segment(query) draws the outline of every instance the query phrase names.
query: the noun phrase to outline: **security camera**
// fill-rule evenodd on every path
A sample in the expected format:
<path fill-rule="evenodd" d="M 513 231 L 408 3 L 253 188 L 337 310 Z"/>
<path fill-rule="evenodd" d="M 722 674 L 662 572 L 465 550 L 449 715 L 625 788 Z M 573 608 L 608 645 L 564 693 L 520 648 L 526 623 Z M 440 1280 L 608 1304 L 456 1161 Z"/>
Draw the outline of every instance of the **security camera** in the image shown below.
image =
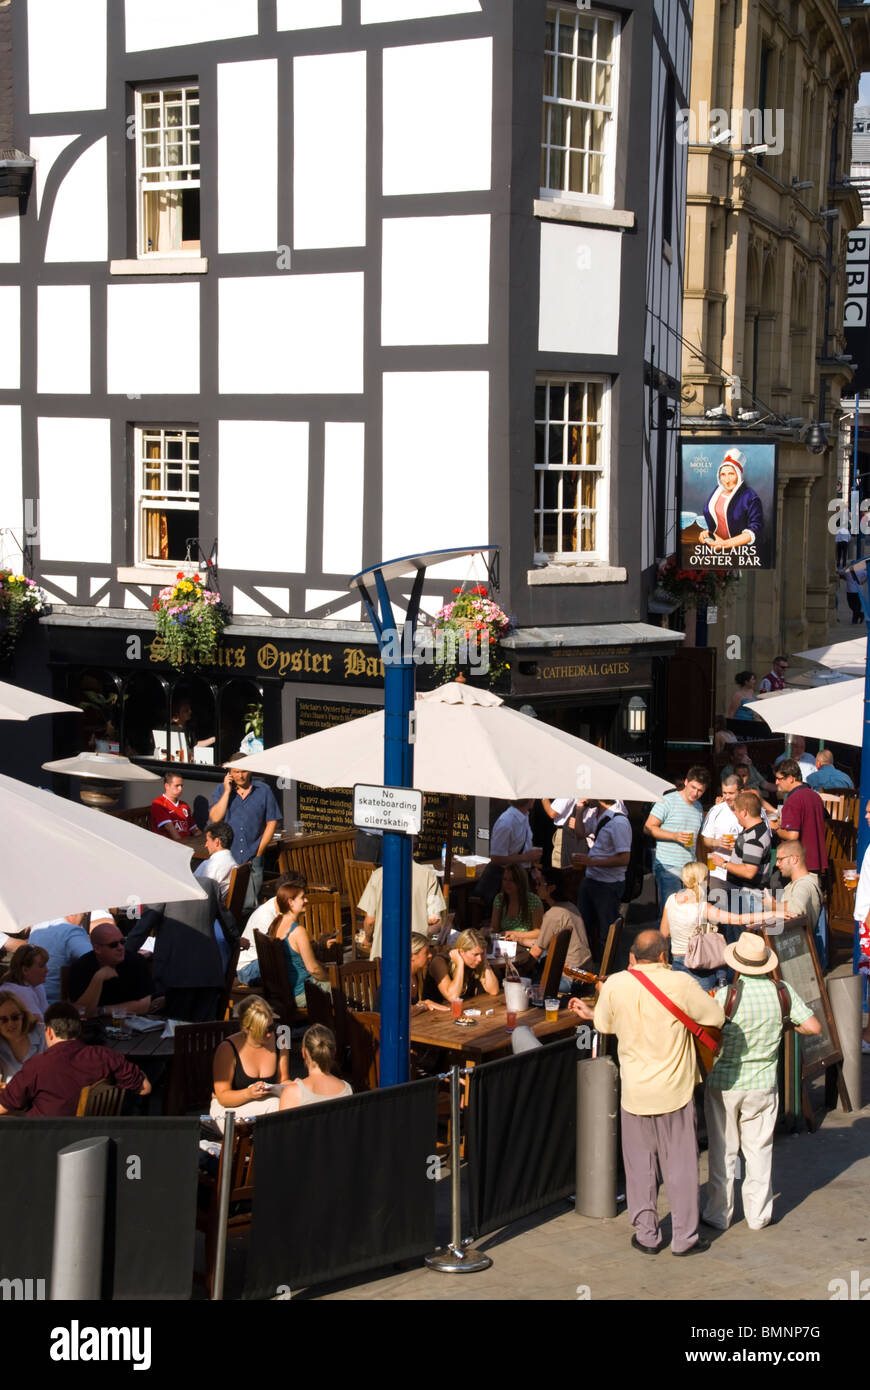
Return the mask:
<path fill-rule="evenodd" d="M 733 137 L 733 133 L 729 128 L 724 131 L 710 138 L 710 145 L 717 146 L 729 142 Z"/>
<path fill-rule="evenodd" d="M 738 421 L 744 423 L 751 423 L 760 419 L 760 412 L 751 410 L 739 410 L 737 417 Z"/>
<path fill-rule="evenodd" d="M 791 183 L 792 189 L 796 191 L 810 189 L 814 187 L 814 181 L 800 181 L 795 177 L 793 177 Z"/>
<path fill-rule="evenodd" d="M 828 425 L 823 423 L 813 423 L 806 430 L 803 442 L 810 453 L 817 455 L 824 453 L 828 446 Z"/>
<path fill-rule="evenodd" d="M 712 419 L 729 418 L 724 404 L 719 405 L 705 410 L 705 418 Z"/>

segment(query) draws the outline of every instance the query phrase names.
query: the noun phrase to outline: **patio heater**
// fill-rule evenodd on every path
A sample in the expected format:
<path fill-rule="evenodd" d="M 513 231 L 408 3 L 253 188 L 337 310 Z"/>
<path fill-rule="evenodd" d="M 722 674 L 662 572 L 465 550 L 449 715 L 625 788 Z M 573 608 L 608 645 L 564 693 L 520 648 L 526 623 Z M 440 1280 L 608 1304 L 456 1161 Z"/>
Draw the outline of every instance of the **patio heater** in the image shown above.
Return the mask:
<path fill-rule="evenodd" d="M 414 641 L 426 568 L 488 551 L 497 552 L 496 546 L 485 545 L 414 555 L 380 563 L 352 576 L 348 587 L 358 591 L 375 633 L 384 667 L 384 785 L 390 788 L 413 788 L 413 763 L 415 680 Z M 406 1082 L 409 1076 L 411 891 L 412 857 L 410 836 L 391 831 L 383 831 L 383 901 L 380 1063 L 380 1086 L 385 1087 Z M 414 575 L 405 621 L 397 626 L 387 586 L 389 581 Z"/>

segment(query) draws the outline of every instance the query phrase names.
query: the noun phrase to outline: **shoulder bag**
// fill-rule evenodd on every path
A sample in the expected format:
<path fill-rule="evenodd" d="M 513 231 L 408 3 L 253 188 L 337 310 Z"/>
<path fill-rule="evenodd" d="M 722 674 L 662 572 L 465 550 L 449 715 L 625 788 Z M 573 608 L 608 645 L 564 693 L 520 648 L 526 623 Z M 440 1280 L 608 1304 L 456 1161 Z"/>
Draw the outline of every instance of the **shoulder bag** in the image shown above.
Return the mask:
<path fill-rule="evenodd" d="M 642 972 L 631 969 L 627 972 L 636 979 L 675 1017 L 688 1029 L 693 1038 L 698 1063 L 703 1076 L 707 1076 L 712 1068 L 722 1041 L 722 1028 L 699 1024 L 689 1016 Z M 739 990 L 739 985 L 732 985 L 725 1006 L 726 1020 L 731 1017 Z"/>
<path fill-rule="evenodd" d="M 724 965 L 725 937 L 714 927 L 699 921 L 689 938 L 683 962 L 687 968 L 698 971 L 712 971 L 720 968 Z"/>

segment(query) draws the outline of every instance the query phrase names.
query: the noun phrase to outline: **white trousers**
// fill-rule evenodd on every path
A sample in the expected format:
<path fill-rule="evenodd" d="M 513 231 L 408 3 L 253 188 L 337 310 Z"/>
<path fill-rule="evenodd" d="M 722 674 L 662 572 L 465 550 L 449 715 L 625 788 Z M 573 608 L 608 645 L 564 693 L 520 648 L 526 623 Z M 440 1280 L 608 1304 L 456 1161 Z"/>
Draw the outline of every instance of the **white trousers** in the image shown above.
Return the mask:
<path fill-rule="evenodd" d="M 735 1167 L 738 1152 L 742 1151 L 745 1163 L 742 1194 L 745 1219 L 750 1229 L 760 1229 L 771 1222 L 773 1202 L 772 1177 L 773 1142 L 778 1109 L 778 1093 L 776 1088 L 768 1090 L 720 1090 L 707 1085 L 705 1092 L 705 1110 L 708 1138 L 709 1176 L 701 1220 L 719 1229 L 727 1229 L 733 1216 Z"/>

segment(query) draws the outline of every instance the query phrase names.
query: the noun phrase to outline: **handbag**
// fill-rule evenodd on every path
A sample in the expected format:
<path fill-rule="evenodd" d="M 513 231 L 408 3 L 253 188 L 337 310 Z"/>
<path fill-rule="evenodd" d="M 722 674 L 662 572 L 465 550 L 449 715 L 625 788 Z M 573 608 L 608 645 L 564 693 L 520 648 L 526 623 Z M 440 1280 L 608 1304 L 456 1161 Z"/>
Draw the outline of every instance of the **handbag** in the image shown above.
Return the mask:
<path fill-rule="evenodd" d="M 698 1064 L 704 1077 L 710 1074 L 722 1041 L 722 1028 L 699 1024 L 688 1016 L 679 1006 L 650 981 L 646 975 L 630 968 L 628 973 L 636 979 L 675 1017 L 689 1030 L 694 1042 Z M 733 985 L 730 990 L 725 1010 L 727 1020 L 733 1010 L 739 986 Z"/>
<path fill-rule="evenodd" d="M 723 967 L 725 963 L 724 954 L 726 946 L 725 938 L 714 928 L 707 931 L 700 922 L 689 939 L 684 957 L 684 963 L 687 968 L 698 971 L 712 971 Z"/>

